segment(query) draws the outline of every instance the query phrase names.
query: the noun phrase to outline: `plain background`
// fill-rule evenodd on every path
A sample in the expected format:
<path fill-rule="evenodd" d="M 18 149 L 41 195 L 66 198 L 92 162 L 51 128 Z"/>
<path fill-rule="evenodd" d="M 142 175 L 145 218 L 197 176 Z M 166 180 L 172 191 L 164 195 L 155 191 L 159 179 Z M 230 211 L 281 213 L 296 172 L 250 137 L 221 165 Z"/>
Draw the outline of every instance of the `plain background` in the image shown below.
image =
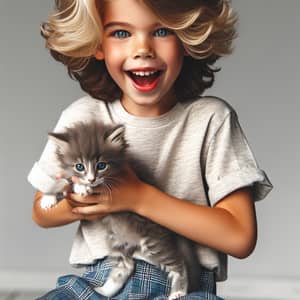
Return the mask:
<path fill-rule="evenodd" d="M 259 235 L 256 251 L 246 260 L 230 259 L 230 267 L 229 276 L 270 276 L 291 278 L 300 277 L 299 258 L 300 245 L 299 232 L 299 162 L 300 142 L 299 138 L 300 34 L 300 0 L 234 0 L 233 5 L 240 17 L 239 28 L 239 36 L 235 43 L 235 50 L 234 54 L 219 61 L 217 65 L 223 68 L 217 76 L 215 86 L 205 93 L 225 98 L 237 111 L 243 128 L 261 168 L 265 170 L 275 188 L 267 198 L 257 204 Z M 68 264 L 68 258 L 72 241 L 76 228 L 75 224 L 53 229 L 42 229 L 31 221 L 31 212 L 34 190 L 28 183 L 26 178 L 33 164 L 39 157 L 47 139 L 47 132 L 53 129 L 62 110 L 72 102 L 83 95 L 77 83 L 69 78 L 64 67 L 52 59 L 44 46 L 44 41 L 39 34 L 39 24 L 46 19 L 54 1 L 29 0 L 25 1 L 0 0 L 0 135 L 1 139 L 0 156 L 0 189 L 1 193 L 0 220 L 0 270 L 56 272 L 68 273 L 71 269 Z"/>

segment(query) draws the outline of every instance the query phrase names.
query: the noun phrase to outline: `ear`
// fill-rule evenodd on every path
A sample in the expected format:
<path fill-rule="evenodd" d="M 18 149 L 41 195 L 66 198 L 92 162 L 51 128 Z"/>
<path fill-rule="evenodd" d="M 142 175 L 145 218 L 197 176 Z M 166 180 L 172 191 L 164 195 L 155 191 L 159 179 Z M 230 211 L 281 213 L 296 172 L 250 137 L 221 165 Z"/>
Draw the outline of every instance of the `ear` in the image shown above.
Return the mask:
<path fill-rule="evenodd" d="M 104 54 L 102 50 L 101 49 L 97 49 L 96 53 L 94 54 L 96 55 L 94 55 L 97 60 L 103 60 L 104 58 Z"/>
<path fill-rule="evenodd" d="M 67 133 L 57 133 L 51 132 L 47 134 L 50 141 L 51 140 L 59 149 L 63 150 L 67 149 L 68 145 L 68 138 L 69 138 Z"/>
<path fill-rule="evenodd" d="M 110 131 L 108 132 L 105 138 L 105 141 L 109 142 L 111 145 L 119 147 L 121 146 L 125 146 L 126 145 L 125 138 L 125 128 L 123 125 L 119 125 L 115 127 Z"/>

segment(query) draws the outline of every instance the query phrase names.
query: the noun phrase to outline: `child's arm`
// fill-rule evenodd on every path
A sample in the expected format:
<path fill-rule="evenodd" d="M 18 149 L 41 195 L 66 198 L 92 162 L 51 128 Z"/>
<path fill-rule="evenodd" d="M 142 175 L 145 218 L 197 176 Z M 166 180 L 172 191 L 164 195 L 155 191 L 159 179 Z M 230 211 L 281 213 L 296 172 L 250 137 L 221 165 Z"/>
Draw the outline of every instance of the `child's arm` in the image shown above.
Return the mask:
<path fill-rule="evenodd" d="M 251 254 L 254 249 L 257 238 L 256 217 L 254 204 L 252 198 L 250 189 L 245 188 L 236 191 L 227 196 L 223 199 L 214 207 L 196 205 L 189 202 L 181 200 L 163 193 L 153 187 L 149 186 L 143 197 L 136 208 L 136 212 L 178 233 L 202 244 L 239 258 L 244 258 Z"/>
<path fill-rule="evenodd" d="M 91 220 L 102 217 L 105 215 L 102 213 L 86 215 L 74 214 L 71 210 L 76 206 L 86 206 L 86 204 L 79 203 L 73 200 L 66 198 L 58 202 L 58 204 L 53 207 L 46 209 L 41 208 L 40 202 L 43 195 L 43 192 L 38 191 L 35 196 L 32 213 L 32 219 L 40 226 L 45 228 L 65 225 L 73 222 L 85 219 L 87 220 Z"/>
<path fill-rule="evenodd" d="M 130 169 L 127 169 L 121 177 L 127 179 L 121 181 L 117 186 L 113 188 L 111 193 L 112 201 L 109 201 L 105 195 L 94 195 L 84 198 L 74 194 L 70 194 L 70 198 L 76 201 L 84 203 L 99 203 L 88 207 L 75 207 L 77 212 L 88 216 L 92 214 L 101 213 L 107 213 L 126 210 L 134 212 L 168 228 L 173 231 L 202 244 L 239 258 L 247 257 L 254 249 L 256 242 L 256 218 L 255 209 L 250 189 L 244 188 L 236 191 L 227 196 L 223 199 L 214 207 L 193 204 L 187 201 L 176 198 L 165 193 L 152 186 L 140 181 Z"/>

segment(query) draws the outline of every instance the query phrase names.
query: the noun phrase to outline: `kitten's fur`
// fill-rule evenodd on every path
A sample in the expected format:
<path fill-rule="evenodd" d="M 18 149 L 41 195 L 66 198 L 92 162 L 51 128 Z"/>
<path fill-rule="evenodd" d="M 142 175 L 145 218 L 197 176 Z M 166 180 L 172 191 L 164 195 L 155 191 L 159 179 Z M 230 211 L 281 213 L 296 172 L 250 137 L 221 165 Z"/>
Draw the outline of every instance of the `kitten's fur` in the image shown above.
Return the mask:
<path fill-rule="evenodd" d="M 110 248 L 110 256 L 114 257 L 115 265 L 112 269 L 106 282 L 100 287 L 95 287 L 96 291 L 103 295 L 110 297 L 114 295 L 120 290 L 134 270 L 133 254 L 137 254 L 168 271 L 171 283 L 170 299 L 186 294 L 188 290 L 192 290 L 197 283 L 189 275 L 199 269 L 192 242 L 175 234 L 159 225 L 133 213 L 121 212 L 108 215 L 101 220 L 107 230 L 107 241 Z M 74 191 L 82 195 L 87 195 L 93 193 L 93 187 L 100 185 L 108 192 L 113 187 L 115 175 L 121 170 L 123 163 L 127 160 L 126 151 L 127 146 L 124 136 L 124 127 L 120 126 L 111 127 L 96 121 L 86 123 L 78 123 L 61 133 L 49 133 L 49 138 L 56 144 L 56 155 L 67 177 L 76 176 L 80 178 L 80 182 L 74 186 Z M 194 269 L 187 273 L 187 266 Z M 83 166 L 86 170 L 79 171 Z"/>

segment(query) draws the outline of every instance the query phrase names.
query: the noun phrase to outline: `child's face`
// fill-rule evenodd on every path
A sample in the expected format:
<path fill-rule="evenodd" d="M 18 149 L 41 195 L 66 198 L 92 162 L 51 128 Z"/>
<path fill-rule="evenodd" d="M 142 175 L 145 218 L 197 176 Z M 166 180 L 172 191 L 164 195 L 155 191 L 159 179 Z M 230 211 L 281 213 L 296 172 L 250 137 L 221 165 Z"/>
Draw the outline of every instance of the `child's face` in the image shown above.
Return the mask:
<path fill-rule="evenodd" d="M 157 18 L 142 2 L 135 0 L 113 0 L 108 2 L 105 6 L 103 22 L 104 28 L 104 32 L 102 48 L 103 52 L 100 52 L 95 56 L 101 59 L 103 56 L 108 70 L 112 77 L 119 86 L 123 92 L 122 103 L 129 112 L 136 115 L 145 116 L 152 116 L 159 115 L 167 111 L 173 106 L 176 101 L 174 90 L 174 83 L 180 72 L 183 61 L 184 51 L 181 43 L 175 34 L 162 26 Z"/>

